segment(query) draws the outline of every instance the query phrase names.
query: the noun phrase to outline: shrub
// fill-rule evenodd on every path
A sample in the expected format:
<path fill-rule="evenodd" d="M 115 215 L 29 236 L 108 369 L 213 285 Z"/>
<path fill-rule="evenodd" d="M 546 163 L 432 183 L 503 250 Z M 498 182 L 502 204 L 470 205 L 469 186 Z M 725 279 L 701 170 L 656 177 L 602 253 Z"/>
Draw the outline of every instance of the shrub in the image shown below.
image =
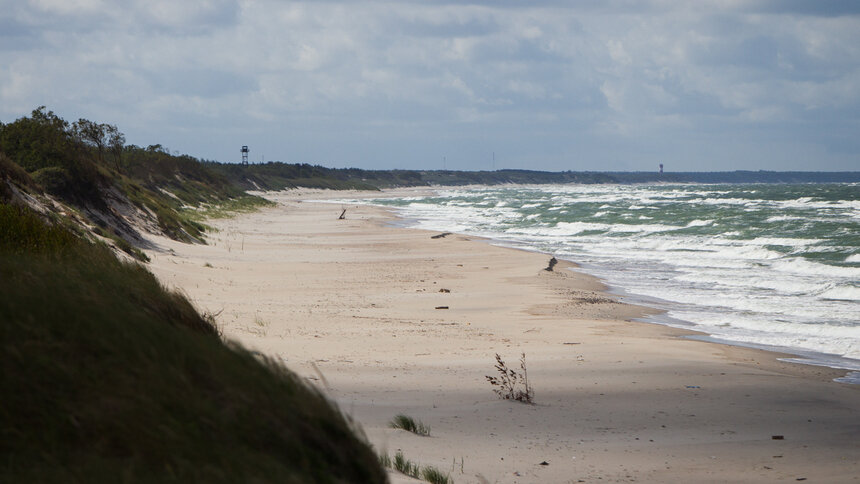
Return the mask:
<path fill-rule="evenodd" d="M 486 378 L 494 388 L 493 391 L 502 399 L 519 401 L 525 403 L 533 403 L 534 391 L 529 384 L 524 353 L 522 353 L 520 361 L 520 373 L 507 367 L 498 352 L 495 356 L 496 362 L 495 368 L 499 374 L 498 376 L 491 376 L 487 375 Z"/>

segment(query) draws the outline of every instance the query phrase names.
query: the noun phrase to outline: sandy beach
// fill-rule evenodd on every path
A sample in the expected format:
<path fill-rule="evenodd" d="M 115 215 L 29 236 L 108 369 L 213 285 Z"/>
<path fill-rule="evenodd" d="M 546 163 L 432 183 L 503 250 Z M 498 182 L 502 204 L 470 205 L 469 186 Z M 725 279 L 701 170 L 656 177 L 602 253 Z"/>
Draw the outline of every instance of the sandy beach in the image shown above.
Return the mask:
<path fill-rule="evenodd" d="M 564 260 L 547 272 L 548 255 L 494 246 L 487 241 L 455 234 L 433 238 L 439 234 L 394 226 L 392 213 L 375 207 L 319 203 L 314 199 L 356 197 L 359 193 L 296 191 L 265 194 L 279 205 L 229 219 L 212 220 L 208 245 L 191 245 L 155 237 L 149 268 L 168 286 L 183 290 L 200 310 L 214 314 L 224 336 L 277 360 L 318 386 L 359 423 L 378 452 L 401 452 L 410 460 L 449 472 L 456 483 L 677 482 L 860 482 L 860 386 L 832 382 L 844 371 L 780 362 L 780 354 L 687 339 L 683 330 L 635 321 L 654 310 L 622 303 L 594 278 L 577 272 Z M 495 353 L 516 369 L 524 352 L 535 397 L 532 405 L 498 399 L 484 376 L 494 375 Z M 429 438 L 388 427 L 390 419 L 404 413 L 431 427 Z M 392 471 L 392 482 L 416 482 Z"/>

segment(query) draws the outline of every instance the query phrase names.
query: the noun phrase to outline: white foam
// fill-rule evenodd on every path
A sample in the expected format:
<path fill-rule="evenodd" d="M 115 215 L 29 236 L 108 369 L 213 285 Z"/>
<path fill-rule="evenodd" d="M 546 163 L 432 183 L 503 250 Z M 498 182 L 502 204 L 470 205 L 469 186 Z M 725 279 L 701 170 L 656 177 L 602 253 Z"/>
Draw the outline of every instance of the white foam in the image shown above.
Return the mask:
<path fill-rule="evenodd" d="M 801 219 L 803 218 L 794 216 L 781 215 L 779 216 L 772 216 L 766 219 L 766 222 L 791 221 L 789 220 L 803 220 Z"/>
<path fill-rule="evenodd" d="M 831 277 L 842 277 L 847 278 L 860 279 L 860 268 L 835 266 L 809 261 L 805 259 L 796 257 L 774 262 L 772 266 L 775 270 L 799 274 L 804 274 Z"/>
<path fill-rule="evenodd" d="M 860 301 L 860 287 L 849 285 L 839 285 L 818 293 L 819 297 L 823 299 L 846 301 Z"/>
<path fill-rule="evenodd" d="M 806 251 L 856 252 L 856 247 L 833 246 L 828 238 L 798 237 L 771 225 L 767 235 L 743 239 L 738 237 L 755 234 L 755 225 L 708 236 L 692 234 L 686 227 L 733 227 L 731 219 L 722 220 L 713 209 L 753 213 L 751 220 L 779 209 L 786 212 L 766 217 L 768 222 L 807 220 L 811 224 L 824 220 L 846 221 L 858 215 L 856 201 L 823 202 L 810 196 L 781 202 L 750 197 L 756 190 L 720 190 L 634 186 L 558 186 L 523 189 L 451 189 L 429 199 L 411 198 L 402 212 L 423 228 L 473 234 L 504 240 L 509 244 L 549 252 L 595 266 L 594 273 L 637 294 L 668 300 L 674 316 L 694 323 L 715 336 L 736 341 L 794 347 L 860 358 L 860 325 L 857 318 L 857 303 L 860 299 L 860 267 L 831 265 L 798 257 Z M 679 204 L 696 211 L 697 218 L 686 223 L 669 219 L 660 211 L 667 206 L 672 209 Z M 606 215 L 625 211 L 628 223 L 597 223 L 584 220 L 606 220 Z M 860 264 L 860 252 L 845 256 L 844 264 Z M 786 226 L 802 237 L 802 230 Z"/>
<path fill-rule="evenodd" d="M 710 225 L 714 223 L 714 220 L 700 220 L 696 219 L 691 221 L 685 226 L 688 227 L 692 227 L 705 226 Z"/>
<path fill-rule="evenodd" d="M 824 242 L 820 239 L 800 238 L 772 237 L 755 237 L 757 238 L 745 240 L 739 240 L 736 242 L 751 245 L 759 246 L 766 245 L 776 245 L 792 247 L 804 247 L 817 244 Z"/>

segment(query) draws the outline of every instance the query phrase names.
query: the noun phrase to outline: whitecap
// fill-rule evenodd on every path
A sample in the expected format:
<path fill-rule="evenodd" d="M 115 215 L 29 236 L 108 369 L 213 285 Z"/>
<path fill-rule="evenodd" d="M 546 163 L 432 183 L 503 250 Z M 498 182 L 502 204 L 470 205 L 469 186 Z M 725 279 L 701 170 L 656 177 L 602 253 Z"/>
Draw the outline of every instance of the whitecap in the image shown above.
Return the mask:
<path fill-rule="evenodd" d="M 846 301 L 860 301 L 860 287 L 852 285 L 838 285 L 820 293 L 819 295 L 820 299 Z"/>
<path fill-rule="evenodd" d="M 774 263 L 772 267 L 777 270 L 786 272 L 831 277 L 860 278 L 860 268 L 834 266 L 810 261 L 800 258 L 788 258 Z"/>
<path fill-rule="evenodd" d="M 697 219 L 690 221 L 685 227 L 689 227 L 706 226 L 711 224 L 715 221 L 713 220 L 702 220 Z"/>

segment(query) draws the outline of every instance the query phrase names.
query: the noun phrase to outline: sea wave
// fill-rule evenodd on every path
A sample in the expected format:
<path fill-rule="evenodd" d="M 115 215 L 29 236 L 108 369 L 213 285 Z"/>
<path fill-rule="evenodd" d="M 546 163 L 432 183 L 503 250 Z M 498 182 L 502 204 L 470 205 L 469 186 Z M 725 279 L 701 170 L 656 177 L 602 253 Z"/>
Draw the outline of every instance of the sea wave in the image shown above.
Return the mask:
<path fill-rule="evenodd" d="M 543 251 L 584 264 L 589 271 L 632 293 L 657 298 L 673 315 L 723 339 L 793 347 L 857 358 L 860 326 L 856 309 L 860 296 L 860 248 L 857 237 L 860 203 L 850 186 L 810 185 L 656 185 L 652 186 L 566 185 L 539 187 L 476 188 L 440 190 L 434 197 L 378 202 L 396 206 L 420 228 L 458 232 L 494 238 L 508 245 Z"/>

